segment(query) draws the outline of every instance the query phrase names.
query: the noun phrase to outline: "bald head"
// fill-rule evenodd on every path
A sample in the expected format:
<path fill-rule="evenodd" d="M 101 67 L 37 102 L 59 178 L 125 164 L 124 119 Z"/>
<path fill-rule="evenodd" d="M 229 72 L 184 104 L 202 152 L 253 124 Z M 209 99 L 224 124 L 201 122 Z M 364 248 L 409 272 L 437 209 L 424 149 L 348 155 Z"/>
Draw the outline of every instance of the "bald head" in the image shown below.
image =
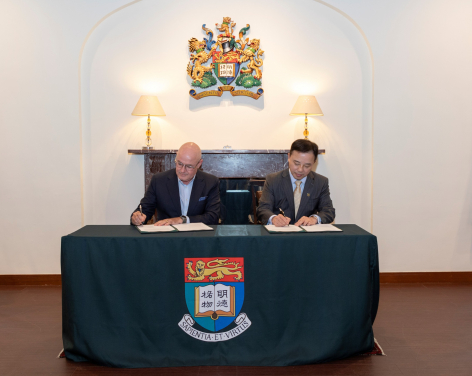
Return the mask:
<path fill-rule="evenodd" d="M 200 161 L 201 157 L 201 151 L 200 147 L 196 144 L 192 142 L 188 142 L 188 143 L 183 144 L 179 149 L 177 153 L 177 157 L 179 157 L 193 160 Z"/>
<path fill-rule="evenodd" d="M 192 142 L 189 142 L 182 145 L 179 149 L 176 156 L 176 172 L 179 179 L 183 182 L 187 184 L 192 180 L 202 163 L 201 155 L 201 151 L 200 147 L 196 144 Z"/>

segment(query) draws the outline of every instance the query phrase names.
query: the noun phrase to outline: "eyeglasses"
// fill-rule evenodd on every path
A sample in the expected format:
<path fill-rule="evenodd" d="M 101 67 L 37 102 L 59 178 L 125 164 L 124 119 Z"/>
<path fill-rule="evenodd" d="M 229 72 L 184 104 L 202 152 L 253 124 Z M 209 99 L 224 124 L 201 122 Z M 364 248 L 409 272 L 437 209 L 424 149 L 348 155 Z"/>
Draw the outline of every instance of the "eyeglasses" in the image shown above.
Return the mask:
<path fill-rule="evenodd" d="M 185 168 L 189 170 L 194 170 L 196 167 L 197 166 L 189 165 L 184 164 L 177 160 L 175 160 L 176 167 L 177 165 L 180 169 L 184 169 Z"/>

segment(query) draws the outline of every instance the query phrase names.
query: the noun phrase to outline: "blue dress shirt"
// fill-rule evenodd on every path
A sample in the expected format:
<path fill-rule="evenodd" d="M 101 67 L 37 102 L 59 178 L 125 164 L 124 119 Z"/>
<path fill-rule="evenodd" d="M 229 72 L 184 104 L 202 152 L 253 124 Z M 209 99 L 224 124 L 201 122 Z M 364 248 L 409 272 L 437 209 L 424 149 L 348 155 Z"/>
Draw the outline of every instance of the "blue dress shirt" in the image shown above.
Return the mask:
<path fill-rule="evenodd" d="M 179 192 L 181 209 L 182 215 L 186 217 L 187 219 L 187 223 L 190 223 L 190 219 L 187 215 L 189 204 L 192 189 L 194 180 L 195 180 L 195 175 L 194 178 L 188 183 L 190 184 L 184 184 L 178 177 Z"/>

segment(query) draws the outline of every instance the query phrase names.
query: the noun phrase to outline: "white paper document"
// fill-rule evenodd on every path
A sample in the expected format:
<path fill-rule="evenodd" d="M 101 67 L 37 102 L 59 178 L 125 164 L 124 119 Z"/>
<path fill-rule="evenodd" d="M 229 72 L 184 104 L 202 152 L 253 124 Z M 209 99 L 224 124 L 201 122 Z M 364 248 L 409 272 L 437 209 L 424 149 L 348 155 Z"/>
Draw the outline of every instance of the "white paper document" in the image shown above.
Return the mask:
<path fill-rule="evenodd" d="M 282 227 L 278 227 L 274 225 L 265 225 L 264 227 L 270 232 L 303 232 L 303 229 L 297 226 L 291 225 L 286 226 Z"/>
<path fill-rule="evenodd" d="M 168 232 L 172 232 L 177 231 L 171 226 L 155 226 L 152 224 L 150 225 L 144 225 L 136 226 L 140 232 L 145 233 L 149 233 Z"/>
<path fill-rule="evenodd" d="M 203 223 L 187 223 L 185 224 L 179 224 L 173 225 L 174 228 L 181 232 L 188 231 L 205 231 L 212 230 L 214 229 L 208 226 Z"/>
<path fill-rule="evenodd" d="M 315 224 L 317 225 L 307 226 L 300 226 L 307 232 L 331 232 L 342 231 L 342 230 L 330 224 Z"/>

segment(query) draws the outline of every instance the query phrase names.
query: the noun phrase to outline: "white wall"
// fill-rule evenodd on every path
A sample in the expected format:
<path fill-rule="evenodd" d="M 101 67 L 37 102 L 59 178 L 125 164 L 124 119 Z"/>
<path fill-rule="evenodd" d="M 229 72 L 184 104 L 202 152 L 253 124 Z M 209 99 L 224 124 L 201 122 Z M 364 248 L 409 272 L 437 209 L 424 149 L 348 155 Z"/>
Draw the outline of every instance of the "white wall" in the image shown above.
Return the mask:
<path fill-rule="evenodd" d="M 0 101 L 2 108 L 0 115 L 0 274 L 43 274 L 60 272 L 60 239 L 62 235 L 70 233 L 81 227 L 80 144 L 78 94 L 78 63 L 81 46 L 88 32 L 103 15 L 119 6 L 120 1 L 102 1 L 97 4 L 93 1 L 67 2 L 48 0 L 0 1 Z"/>
<path fill-rule="evenodd" d="M 251 13 L 243 6 L 226 10 L 214 7 L 199 8 L 197 3 L 179 1 L 177 6 L 160 1 L 139 1 L 107 17 L 86 37 L 100 19 L 128 2 L 124 1 L 100 1 L 59 2 L 5 1 L 0 5 L 0 36 L 1 40 L 0 97 L 2 101 L 0 155 L 2 177 L 0 185 L 0 274 L 59 273 L 60 236 L 80 228 L 82 206 L 86 223 L 125 223 L 143 192 L 143 157 L 126 155 L 126 149 L 141 146 L 146 119 L 129 116 L 140 94 L 157 94 L 168 116 L 152 120 L 155 147 L 174 148 L 191 139 L 207 150 L 229 144 L 235 148 L 285 148 L 302 133 L 303 120 L 287 116 L 299 94 L 315 94 L 326 116 L 310 119 L 310 137 L 328 151 L 320 160 L 317 171 L 329 177 L 338 223 L 355 223 L 370 229 L 370 166 L 374 162 L 373 229 L 379 240 L 382 271 L 431 271 L 472 270 L 471 113 L 467 106 L 471 99 L 471 5 L 465 1 L 403 1 L 391 2 L 332 0 L 328 2 L 306 0 L 250 3 Z M 189 97 L 185 67 L 188 60 L 187 41 L 191 36 L 202 38 L 200 24 L 220 22 L 223 15 L 230 15 L 240 25 L 251 23 L 250 38 L 261 38 L 261 47 L 266 51 L 263 82 L 264 94 L 258 101 L 225 95 L 221 99 L 207 98 L 197 102 Z M 370 151 L 372 124 L 374 128 L 374 159 Z M 80 63 L 81 83 L 78 79 L 80 49 L 87 38 Z M 346 15 L 351 17 L 364 32 L 366 40 Z M 371 45 L 374 67 L 373 72 L 367 42 Z M 84 165 L 83 177 L 80 172 L 81 157 Z M 82 106 L 79 112 L 79 91 Z"/>
<path fill-rule="evenodd" d="M 371 125 L 371 62 L 365 42 L 352 24 L 331 9 L 312 1 L 300 1 L 301 6 L 293 8 L 290 3 L 274 3 L 268 0 L 256 2 L 244 1 L 230 14 L 237 23 L 236 32 L 248 23 L 252 25 L 248 37 L 260 39 L 265 58 L 262 83 L 265 93 L 259 100 L 243 97 L 232 97 L 228 92 L 221 98 L 207 98 L 197 101 L 188 95 L 191 79 L 185 74 L 189 56 L 187 41 L 192 37 L 204 38 L 201 24 L 211 25 L 223 21 L 218 7 L 201 9 L 200 4 L 190 1 L 179 1 L 179 6 L 150 1 L 143 1 L 123 10 L 105 21 L 92 36 L 84 52 L 83 67 L 83 83 L 84 133 L 91 135 L 85 141 L 90 152 L 85 156 L 88 166 L 85 173 L 86 195 L 85 210 L 87 224 L 128 224 L 130 214 L 143 194 L 143 158 L 126 154 L 127 148 L 140 148 L 143 144 L 146 119 L 129 115 L 141 94 L 158 94 L 167 117 L 153 119 L 154 142 L 158 148 L 177 148 L 186 141 L 196 141 L 202 149 L 221 149 L 225 144 L 237 149 L 287 149 L 294 139 L 302 137 L 304 119 L 288 116 L 299 94 L 315 93 L 326 116 L 310 120 L 311 139 L 327 150 L 326 155 L 320 157 L 318 172 L 330 178 L 333 201 L 337 204 L 337 223 L 357 223 L 366 228 L 370 227 L 370 174 L 363 175 L 363 170 L 370 171 L 370 143 Z M 260 19 L 255 15 L 265 13 L 266 17 Z M 248 6 L 253 10 L 248 16 Z M 182 14 L 181 8 L 189 10 Z"/>
<path fill-rule="evenodd" d="M 403 0 L 392 2 L 362 1 L 363 7 L 350 1 L 332 0 L 331 4 L 341 8 L 361 25 L 372 46 L 375 64 L 374 121 L 375 132 L 374 159 L 374 232 L 379 238 L 382 271 L 427 271 L 472 270 L 472 113 L 470 109 L 472 101 L 472 24 L 472 3 L 468 1 L 417 0 L 413 1 Z"/>

